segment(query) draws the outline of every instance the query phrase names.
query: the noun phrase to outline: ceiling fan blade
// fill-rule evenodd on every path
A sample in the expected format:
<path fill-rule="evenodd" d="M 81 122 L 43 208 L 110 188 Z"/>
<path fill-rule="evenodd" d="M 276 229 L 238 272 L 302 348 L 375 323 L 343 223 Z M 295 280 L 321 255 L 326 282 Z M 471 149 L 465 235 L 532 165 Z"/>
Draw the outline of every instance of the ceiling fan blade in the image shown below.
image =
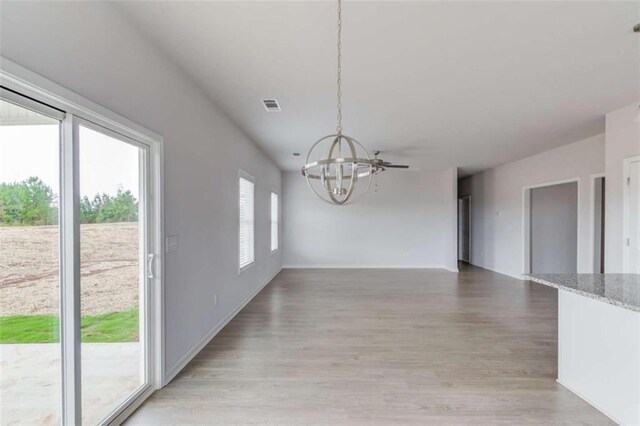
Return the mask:
<path fill-rule="evenodd" d="M 385 164 L 384 167 L 389 168 L 398 168 L 407 169 L 410 167 L 407 165 L 401 165 Z"/>

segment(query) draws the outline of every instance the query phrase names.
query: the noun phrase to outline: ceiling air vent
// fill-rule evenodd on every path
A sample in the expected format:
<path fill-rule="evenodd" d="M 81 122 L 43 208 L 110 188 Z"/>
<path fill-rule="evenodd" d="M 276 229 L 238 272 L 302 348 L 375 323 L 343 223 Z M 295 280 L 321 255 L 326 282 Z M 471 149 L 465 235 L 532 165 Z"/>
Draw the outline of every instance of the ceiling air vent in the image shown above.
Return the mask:
<path fill-rule="evenodd" d="M 271 112 L 277 112 L 281 111 L 281 108 L 277 100 L 273 99 L 263 99 L 262 101 L 266 111 Z"/>

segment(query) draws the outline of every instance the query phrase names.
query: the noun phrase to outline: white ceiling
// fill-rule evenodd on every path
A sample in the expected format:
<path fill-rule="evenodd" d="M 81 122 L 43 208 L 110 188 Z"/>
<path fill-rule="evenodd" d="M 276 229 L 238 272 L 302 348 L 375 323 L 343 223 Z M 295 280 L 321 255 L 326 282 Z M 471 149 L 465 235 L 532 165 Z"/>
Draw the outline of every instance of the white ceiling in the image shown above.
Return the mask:
<path fill-rule="evenodd" d="M 345 132 L 362 142 L 369 150 L 389 151 L 385 159 L 408 162 L 415 168 L 460 167 L 465 175 L 604 132 L 604 114 L 640 99 L 639 68 L 640 36 L 631 30 L 640 20 L 640 2 L 346 2 L 343 6 L 343 83 Z M 219 107 L 283 169 L 298 170 L 310 145 L 320 137 L 335 131 L 336 4 L 332 2 L 260 2 L 120 2 L 118 7 L 135 25 L 182 67 Z M 278 98 L 283 112 L 266 113 L 260 101 L 266 98 Z M 303 157 L 293 158 L 292 152 L 301 152 Z"/>

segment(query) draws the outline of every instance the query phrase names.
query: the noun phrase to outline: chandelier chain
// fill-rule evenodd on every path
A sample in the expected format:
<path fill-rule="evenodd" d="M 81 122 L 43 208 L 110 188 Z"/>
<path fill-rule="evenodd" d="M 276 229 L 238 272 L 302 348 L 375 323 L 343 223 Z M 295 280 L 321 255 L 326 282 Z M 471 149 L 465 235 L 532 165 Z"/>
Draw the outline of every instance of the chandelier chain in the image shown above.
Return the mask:
<path fill-rule="evenodd" d="M 337 122 L 336 133 L 341 134 L 343 129 L 342 124 L 342 79 L 341 75 L 342 71 L 342 9 L 341 0 L 337 0 L 337 5 Z"/>
<path fill-rule="evenodd" d="M 343 134 L 342 99 L 342 0 L 337 0 L 337 62 L 336 89 L 337 113 L 336 134 L 326 135 L 314 143 L 307 154 L 306 163 L 301 170 L 311 190 L 320 198 L 333 205 L 343 205 L 351 203 L 367 193 L 377 172 L 384 169 L 382 160 L 370 157 L 368 152 L 357 140 Z M 341 149 L 346 147 L 346 153 Z"/>

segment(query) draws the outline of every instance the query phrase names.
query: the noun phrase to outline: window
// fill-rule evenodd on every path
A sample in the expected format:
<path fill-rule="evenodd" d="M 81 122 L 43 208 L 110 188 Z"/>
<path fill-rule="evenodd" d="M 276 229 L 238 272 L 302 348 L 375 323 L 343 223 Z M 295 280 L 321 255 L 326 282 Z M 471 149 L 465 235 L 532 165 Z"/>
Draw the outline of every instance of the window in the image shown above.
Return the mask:
<path fill-rule="evenodd" d="M 239 265 L 240 271 L 248 267 L 253 264 L 254 260 L 254 183 L 246 177 L 239 177 Z"/>
<path fill-rule="evenodd" d="M 273 252 L 278 249 L 278 225 L 279 221 L 278 216 L 278 194 L 272 192 L 271 195 L 271 251 Z"/>

